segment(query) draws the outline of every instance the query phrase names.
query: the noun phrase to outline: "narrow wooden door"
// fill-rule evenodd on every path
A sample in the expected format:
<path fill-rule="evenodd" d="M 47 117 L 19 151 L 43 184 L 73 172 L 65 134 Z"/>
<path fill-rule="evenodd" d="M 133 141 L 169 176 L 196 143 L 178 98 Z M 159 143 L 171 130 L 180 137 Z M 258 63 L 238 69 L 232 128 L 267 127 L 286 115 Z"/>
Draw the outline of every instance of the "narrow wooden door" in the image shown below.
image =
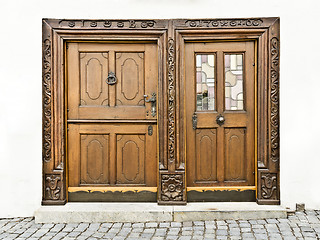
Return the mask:
<path fill-rule="evenodd" d="M 185 90 L 187 163 L 186 162 L 187 184 L 188 190 L 206 187 L 233 187 L 246 186 L 250 187 L 255 185 L 254 161 L 255 143 L 255 74 L 254 41 L 244 42 L 187 43 L 185 50 Z"/>
<path fill-rule="evenodd" d="M 148 43 L 75 43 L 70 42 L 67 46 L 68 112 L 67 111 L 68 131 L 67 145 L 68 149 L 68 182 L 69 200 L 74 201 L 84 200 L 89 201 L 142 201 L 134 193 L 142 191 L 151 191 L 156 202 L 157 162 L 157 97 L 158 63 L 157 48 L 156 44 Z M 96 194 L 76 195 L 80 192 L 91 193 L 96 190 Z M 131 194 L 127 196 L 122 195 L 129 189 Z"/>

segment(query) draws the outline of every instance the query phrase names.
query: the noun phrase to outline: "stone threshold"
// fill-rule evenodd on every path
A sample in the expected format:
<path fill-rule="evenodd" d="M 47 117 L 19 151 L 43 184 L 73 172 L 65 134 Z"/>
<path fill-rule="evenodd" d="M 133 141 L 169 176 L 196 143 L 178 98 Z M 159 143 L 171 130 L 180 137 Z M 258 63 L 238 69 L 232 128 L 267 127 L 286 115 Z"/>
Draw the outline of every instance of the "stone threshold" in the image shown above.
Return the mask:
<path fill-rule="evenodd" d="M 64 223 L 97 222 L 157 222 L 174 221 L 178 222 L 191 221 L 222 220 L 249 220 L 258 219 L 281 218 L 287 218 L 287 210 L 281 206 L 261 205 L 251 202 L 240 202 L 234 203 L 225 202 L 221 203 L 213 202 L 205 202 L 201 203 L 189 203 L 185 206 L 162 206 L 155 203 L 68 203 L 63 206 L 41 206 L 35 213 L 35 223 Z"/>

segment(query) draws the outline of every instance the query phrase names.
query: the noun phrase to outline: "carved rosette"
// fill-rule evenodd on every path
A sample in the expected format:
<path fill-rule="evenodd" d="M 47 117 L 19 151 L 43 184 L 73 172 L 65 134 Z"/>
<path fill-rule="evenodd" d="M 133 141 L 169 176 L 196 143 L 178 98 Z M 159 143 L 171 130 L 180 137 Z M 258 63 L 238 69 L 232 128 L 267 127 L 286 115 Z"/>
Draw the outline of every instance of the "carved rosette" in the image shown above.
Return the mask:
<path fill-rule="evenodd" d="M 275 37 L 273 38 L 272 38 L 270 43 L 271 45 L 271 66 L 270 70 L 271 84 L 271 104 L 270 121 L 271 127 L 270 131 L 271 137 L 270 135 L 271 145 L 271 159 L 274 163 L 279 161 L 279 40 Z"/>
<path fill-rule="evenodd" d="M 62 184 L 61 180 L 61 176 L 56 174 L 49 174 L 45 176 L 45 188 L 46 200 L 59 200 L 61 195 L 61 184 Z"/>
<path fill-rule="evenodd" d="M 44 39 L 43 44 L 43 159 L 46 163 L 51 161 L 51 115 L 52 117 L 51 110 L 51 43 L 50 36 L 49 34 L 48 38 Z"/>
<path fill-rule="evenodd" d="M 161 177 L 161 201 L 167 201 L 165 202 L 172 201 L 176 202 L 179 201 L 183 201 L 184 190 L 183 175 L 181 174 L 163 174 Z"/>
<path fill-rule="evenodd" d="M 261 176 L 261 196 L 265 199 L 277 199 L 276 193 L 277 191 L 277 174 L 275 173 L 262 173 Z"/>
<path fill-rule="evenodd" d="M 174 55 L 174 41 L 171 37 L 168 41 L 168 94 L 168 159 L 169 163 L 174 163 L 175 159 L 175 94 L 174 73 L 175 64 Z"/>

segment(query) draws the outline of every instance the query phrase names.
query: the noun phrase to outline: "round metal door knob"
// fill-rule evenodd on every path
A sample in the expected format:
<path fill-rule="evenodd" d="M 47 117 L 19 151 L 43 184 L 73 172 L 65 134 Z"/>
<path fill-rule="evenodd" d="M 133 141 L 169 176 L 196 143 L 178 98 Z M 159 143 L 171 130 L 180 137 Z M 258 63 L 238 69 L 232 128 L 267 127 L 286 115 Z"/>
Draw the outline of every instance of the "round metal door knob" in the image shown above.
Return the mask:
<path fill-rule="evenodd" d="M 219 114 L 216 119 L 217 124 L 220 126 L 224 124 L 225 120 L 224 116 L 220 114 Z"/>

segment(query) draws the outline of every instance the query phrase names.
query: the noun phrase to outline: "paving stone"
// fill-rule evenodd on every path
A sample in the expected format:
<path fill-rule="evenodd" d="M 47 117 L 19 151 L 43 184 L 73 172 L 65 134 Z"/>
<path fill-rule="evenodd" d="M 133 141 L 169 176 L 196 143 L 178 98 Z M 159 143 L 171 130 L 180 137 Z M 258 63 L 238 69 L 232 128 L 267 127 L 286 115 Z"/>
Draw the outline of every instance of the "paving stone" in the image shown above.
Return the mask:
<path fill-rule="evenodd" d="M 170 222 L 161 222 L 159 225 L 160 228 L 166 227 L 166 228 L 170 227 Z"/>
<path fill-rule="evenodd" d="M 176 236 L 168 235 L 166 238 L 166 240 L 176 240 L 180 237 L 178 236 Z"/>
<path fill-rule="evenodd" d="M 204 226 L 205 224 L 205 222 L 203 221 L 195 221 L 192 223 L 196 226 Z"/>
<path fill-rule="evenodd" d="M 222 236 L 220 235 L 224 236 L 228 235 L 228 234 L 227 230 L 216 230 L 216 235 L 219 236 L 219 235 Z"/>
<path fill-rule="evenodd" d="M 75 229 L 74 231 L 78 231 L 82 232 L 83 231 L 89 227 L 89 224 L 87 223 L 80 223 Z"/>
<path fill-rule="evenodd" d="M 182 223 L 181 225 L 181 222 L 171 222 L 171 227 L 181 227 Z"/>
<path fill-rule="evenodd" d="M 123 225 L 123 223 L 114 223 L 112 226 L 112 228 L 121 228 Z M 137 223 L 137 225 L 142 225 L 143 228 L 144 224 L 142 223 Z"/>
<path fill-rule="evenodd" d="M 193 226 L 193 222 L 184 222 L 182 223 L 183 227 L 192 227 Z"/>
<path fill-rule="evenodd" d="M 149 222 L 145 224 L 147 228 L 156 228 L 158 225 L 158 223 L 156 222 Z"/>
<path fill-rule="evenodd" d="M 191 236 L 193 232 L 191 231 L 182 231 L 181 234 L 183 236 Z"/>

